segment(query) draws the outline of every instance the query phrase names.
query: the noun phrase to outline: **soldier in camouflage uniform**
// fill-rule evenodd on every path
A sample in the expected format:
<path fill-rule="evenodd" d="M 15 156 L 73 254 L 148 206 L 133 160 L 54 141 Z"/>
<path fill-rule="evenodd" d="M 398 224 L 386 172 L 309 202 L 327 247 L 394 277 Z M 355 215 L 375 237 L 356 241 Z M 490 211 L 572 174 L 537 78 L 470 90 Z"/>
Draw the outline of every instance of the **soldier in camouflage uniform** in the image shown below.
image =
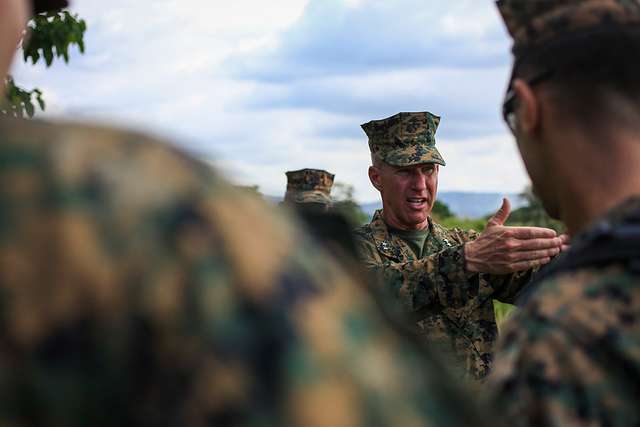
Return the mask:
<path fill-rule="evenodd" d="M 493 345 L 498 333 L 493 308 L 493 298 L 509 303 L 530 277 L 529 269 L 547 262 L 559 252 L 562 242 L 553 230 L 525 227 L 503 227 L 509 208 L 507 200 L 497 215 L 490 220 L 486 231 L 480 235 L 472 231 L 443 228 L 429 216 L 436 198 L 438 170 L 445 162 L 435 146 L 435 134 L 441 118 L 427 112 L 398 114 L 383 120 L 372 121 L 362 126 L 368 136 L 373 165 L 369 170 L 370 181 L 381 193 L 384 209 L 376 213 L 371 223 L 355 231 L 361 259 L 366 267 L 381 277 L 383 291 L 400 301 L 416 325 L 416 332 L 426 344 L 445 353 L 460 376 L 472 380 L 482 380 L 491 368 Z"/>
<path fill-rule="evenodd" d="M 481 419 L 468 402 L 463 401 L 434 362 L 393 331 L 366 293 L 323 251 L 317 249 L 288 219 L 257 199 L 233 188 L 203 164 L 164 143 L 139 134 L 89 126 L 0 118 L 0 407 L 1 426 L 151 426 L 254 425 L 258 426 L 478 425 Z M 0 53 L 15 48 L 27 17 L 26 0 L 0 0 Z M 9 69 L 9 55 L 0 56 L 0 75 Z"/>
<path fill-rule="evenodd" d="M 509 426 L 640 426 L 640 273 L 638 252 L 640 238 L 640 0 L 560 0 L 552 1 L 502 0 L 498 6 L 514 42 L 514 69 L 504 105 L 504 116 L 515 137 L 535 190 L 550 215 L 562 218 L 574 238 L 572 248 L 541 274 L 523 308 L 510 322 L 496 353 L 495 369 L 489 381 L 493 405 Z"/>
<path fill-rule="evenodd" d="M 334 175 L 324 170 L 307 168 L 295 171 L 290 171 L 286 172 L 287 180 L 287 187 L 283 203 L 297 205 L 314 206 L 326 210 L 331 206 L 332 202 L 330 195 L 334 180 Z"/>

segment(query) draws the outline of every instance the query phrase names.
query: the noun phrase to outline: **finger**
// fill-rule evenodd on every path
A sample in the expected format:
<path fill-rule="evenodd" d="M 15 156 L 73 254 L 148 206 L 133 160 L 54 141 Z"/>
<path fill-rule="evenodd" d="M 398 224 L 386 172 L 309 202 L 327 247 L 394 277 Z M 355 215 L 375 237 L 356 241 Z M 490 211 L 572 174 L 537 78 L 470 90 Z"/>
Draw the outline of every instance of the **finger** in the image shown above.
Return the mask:
<path fill-rule="evenodd" d="M 568 234 L 564 233 L 559 236 L 562 240 L 563 244 L 568 244 L 570 242 L 571 238 Z"/>
<path fill-rule="evenodd" d="M 503 198 L 502 204 L 498 211 L 489 220 L 487 224 L 488 227 L 491 226 L 503 225 L 506 221 L 510 214 L 511 209 L 509 200 L 507 198 Z"/>
<path fill-rule="evenodd" d="M 560 247 L 555 247 L 549 249 L 529 251 L 516 252 L 510 254 L 511 258 L 514 262 L 526 261 L 530 261 L 540 259 L 551 258 L 557 256 L 560 252 Z"/>
<path fill-rule="evenodd" d="M 526 239 L 518 240 L 517 243 L 512 244 L 513 249 L 516 251 L 526 251 L 546 249 L 555 248 L 560 248 L 563 246 L 563 242 L 561 238 L 557 237 L 555 238 L 546 238 Z"/>
<path fill-rule="evenodd" d="M 563 252 L 567 251 L 572 247 L 569 245 L 562 245 L 561 248 L 561 252 Z"/>
<path fill-rule="evenodd" d="M 509 232 L 510 236 L 521 239 L 551 238 L 555 238 L 557 234 L 555 230 L 547 228 L 533 227 L 506 227 L 507 231 Z"/>
<path fill-rule="evenodd" d="M 511 265 L 511 271 L 514 272 L 524 271 L 547 264 L 553 259 L 549 257 L 545 258 L 520 262 L 515 263 Z"/>

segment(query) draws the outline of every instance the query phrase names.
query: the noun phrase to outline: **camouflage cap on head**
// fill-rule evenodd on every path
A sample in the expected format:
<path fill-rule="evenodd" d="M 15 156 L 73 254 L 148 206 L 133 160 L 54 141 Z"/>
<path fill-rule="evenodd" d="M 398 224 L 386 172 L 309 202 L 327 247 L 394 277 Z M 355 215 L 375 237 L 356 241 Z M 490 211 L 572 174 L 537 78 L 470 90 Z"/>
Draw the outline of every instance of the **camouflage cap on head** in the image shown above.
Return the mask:
<path fill-rule="evenodd" d="M 371 153 L 386 163 L 395 166 L 407 166 L 426 163 L 434 163 L 445 166 L 445 162 L 435 146 L 435 134 L 441 118 L 428 112 L 402 112 L 388 118 L 369 122 L 361 126 L 369 139 L 369 146 Z"/>
<path fill-rule="evenodd" d="M 498 0 L 496 3 L 510 34 L 514 40 L 513 53 L 517 58 L 531 50 L 551 41 L 561 40 L 569 36 L 600 29 L 617 28 L 636 25 L 640 24 L 640 0 Z"/>
<path fill-rule="evenodd" d="M 304 169 L 300 170 L 286 172 L 287 180 L 287 187 L 284 199 L 285 203 L 290 203 L 303 204 L 310 203 L 327 205 L 331 204 L 330 192 L 334 181 L 334 175 L 324 170 L 314 169 Z"/>

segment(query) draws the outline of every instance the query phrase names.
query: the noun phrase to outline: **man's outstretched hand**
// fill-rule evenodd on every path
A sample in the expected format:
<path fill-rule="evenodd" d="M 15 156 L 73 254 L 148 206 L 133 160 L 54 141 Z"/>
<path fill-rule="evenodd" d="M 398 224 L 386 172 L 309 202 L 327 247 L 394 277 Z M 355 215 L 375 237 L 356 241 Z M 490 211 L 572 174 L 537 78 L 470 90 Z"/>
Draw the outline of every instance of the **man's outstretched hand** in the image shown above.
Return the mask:
<path fill-rule="evenodd" d="M 567 235 L 560 236 L 552 229 L 533 227 L 517 227 L 503 226 L 510 213 L 510 202 L 505 198 L 501 207 L 488 222 L 485 229 L 476 240 L 466 244 L 464 249 L 465 253 L 467 271 L 494 274 L 506 274 L 525 270 L 548 263 L 554 256 L 558 255 L 568 242 Z"/>

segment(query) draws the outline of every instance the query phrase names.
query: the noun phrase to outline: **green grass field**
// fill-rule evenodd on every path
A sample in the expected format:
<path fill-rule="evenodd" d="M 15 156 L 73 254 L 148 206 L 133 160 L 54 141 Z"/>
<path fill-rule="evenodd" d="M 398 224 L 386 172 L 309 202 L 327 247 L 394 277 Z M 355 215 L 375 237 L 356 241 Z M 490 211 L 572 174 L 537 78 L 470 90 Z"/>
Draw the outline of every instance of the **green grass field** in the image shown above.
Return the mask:
<path fill-rule="evenodd" d="M 510 304 L 502 303 L 496 300 L 493 301 L 495 315 L 496 317 L 496 322 L 498 326 L 499 333 L 502 333 L 502 328 L 505 321 L 512 315 L 516 308 L 516 307 Z"/>

